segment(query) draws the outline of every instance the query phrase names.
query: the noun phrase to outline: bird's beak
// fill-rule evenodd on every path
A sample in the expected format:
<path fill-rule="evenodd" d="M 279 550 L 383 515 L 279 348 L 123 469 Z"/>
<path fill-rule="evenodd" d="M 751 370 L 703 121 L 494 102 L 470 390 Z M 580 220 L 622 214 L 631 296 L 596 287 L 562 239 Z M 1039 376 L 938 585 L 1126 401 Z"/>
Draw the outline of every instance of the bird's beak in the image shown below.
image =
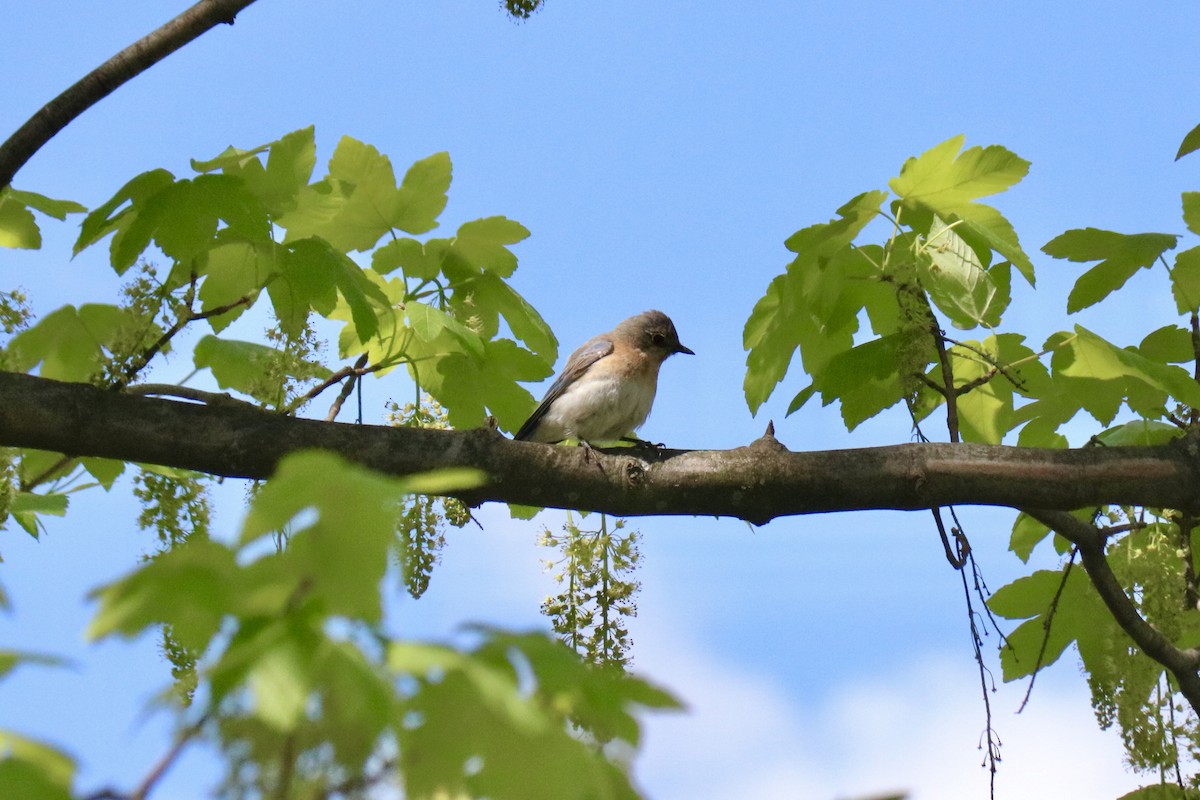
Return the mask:
<path fill-rule="evenodd" d="M 678 342 L 675 350 L 672 352 L 692 355 L 695 355 L 694 351 Z"/>

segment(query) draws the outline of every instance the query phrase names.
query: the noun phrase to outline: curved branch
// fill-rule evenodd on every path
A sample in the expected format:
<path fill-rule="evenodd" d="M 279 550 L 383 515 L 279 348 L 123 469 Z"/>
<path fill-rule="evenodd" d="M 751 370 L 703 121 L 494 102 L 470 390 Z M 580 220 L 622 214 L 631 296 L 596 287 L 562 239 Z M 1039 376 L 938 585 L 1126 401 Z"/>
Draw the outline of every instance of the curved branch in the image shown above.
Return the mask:
<path fill-rule="evenodd" d="M 634 515 L 727 515 L 762 524 L 777 516 L 866 509 L 922 509 L 957 504 L 1070 509 L 1112 502 L 1173 508 L 1200 508 L 1200 443 L 1189 437 L 1161 447 L 1089 448 L 1069 450 L 921 443 L 837 451 L 790 452 L 769 433 L 747 446 L 725 451 L 660 450 L 642 447 L 598 450 L 589 462 L 578 448 L 512 441 L 489 429 L 454 431 L 331 423 L 246 408 L 209 406 L 132 395 L 0 371 L 0 446 L 29 447 L 80 456 L 96 456 L 174 466 L 229 477 L 266 478 L 288 452 L 314 448 L 329 450 L 381 472 L 406 475 L 446 467 L 475 467 L 489 476 L 487 485 L 462 499 L 475 503 L 493 501 Z"/>
<path fill-rule="evenodd" d="M 1180 648 L 1143 618 L 1117 579 L 1106 559 L 1104 549 L 1106 539 L 1103 532 L 1063 511 L 1052 511 L 1040 509 L 1024 509 L 1026 513 L 1058 533 L 1076 545 L 1083 565 L 1093 585 L 1114 618 L 1121 627 L 1145 654 L 1172 672 L 1177 680 L 1181 691 L 1195 710 L 1200 714 L 1200 651 Z"/>
<path fill-rule="evenodd" d="M 256 0 L 201 0 L 186 11 L 109 59 L 44 106 L 27 121 L 0 146 L 0 191 L 9 186 L 14 176 L 35 153 L 68 124 L 97 102 L 140 73 L 217 25 L 222 23 L 233 24 L 236 15 Z"/>
<path fill-rule="evenodd" d="M 175 384 L 146 383 L 127 386 L 124 391 L 130 394 L 144 396 L 169 396 L 214 405 L 229 405 L 250 408 L 258 408 L 254 404 L 234 397 L 228 393 L 212 392 Z"/>

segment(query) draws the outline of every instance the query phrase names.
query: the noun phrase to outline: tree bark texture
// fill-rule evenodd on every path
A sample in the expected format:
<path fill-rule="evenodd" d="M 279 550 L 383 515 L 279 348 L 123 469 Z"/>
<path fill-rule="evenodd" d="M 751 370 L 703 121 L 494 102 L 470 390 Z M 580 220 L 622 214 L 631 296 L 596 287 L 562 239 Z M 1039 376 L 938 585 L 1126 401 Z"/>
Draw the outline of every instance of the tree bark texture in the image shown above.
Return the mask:
<path fill-rule="evenodd" d="M 731 515 L 760 525 L 778 516 L 869 509 L 922 509 L 947 505 L 986 505 L 1061 510 L 1112 503 L 1179 509 L 1200 509 L 1200 442 L 1190 436 L 1165 446 L 1058 450 L 965 444 L 916 443 L 834 451 L 791 452 L 769 432 L 747 446 L 720 451 L 631 448 L 600 450 L 590 456 L 581 448 L 512 441 L 490 429 L 451 431 L 336 423 L 291 417 L 234 404 L 208 405 L 145 397 L 0 371 L 0 446 L 37 448 L 78 456 L 96 456 L 187 468 L 223 477 L 267 478 L 287 453 L 312 448 L 327 450 L 381 472 L 403 475 L 450 467 L 473 467 L 487 474 L 487 484 L 463 498 L 475 503 L 497 501 L 545 507 L 585 509 L 623 515 Z"/>

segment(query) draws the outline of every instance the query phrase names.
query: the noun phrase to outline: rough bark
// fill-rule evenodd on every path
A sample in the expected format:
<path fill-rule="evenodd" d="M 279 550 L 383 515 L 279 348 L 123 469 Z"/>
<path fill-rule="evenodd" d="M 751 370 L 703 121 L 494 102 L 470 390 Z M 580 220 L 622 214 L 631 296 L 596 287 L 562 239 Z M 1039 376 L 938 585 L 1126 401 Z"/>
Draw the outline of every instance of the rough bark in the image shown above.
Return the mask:
<path fill-rule="evenodd" d="M 1200 508 L 1200 443 L 1188 438 L 1167 446 L 1057 450 L 964 444 L 914 444 L 830 451 L 791 452 L 769 432 L 746 447 L 720 451 L 633 448 L 599 451 L 590 459 L 578 448 L 511 441 L 493 430 L 446 431 L 347 424 L 294 418 L 232 404 L 208 405 L 145 397 L 0 371 L 0 445 L 57 451 L 73 456 L 97 456 L 181 467 L 223 476 L 263 478 L 290 452 L 311 448 L 330 450 L 379 471 L 401 475 L 448 467 L 474 467 L 486 473 L 489 483 L 465 499 L 601 511 L 622 515 L 728 515 L 761 524 L 777 516 L 868 509 L 915 509 L 968 504 L 1064 510 L 1109 503 L 1175 508 Z"/>
<path fill-rule="evenodd" d="M 201 0 L 186 11 L 109 59 L 48 103 L 27 121 L 0 146 L 0 192 L 8 186 L 17 172 L 45 144 L 72 121 L 97 102 L 126 82 L 212 28 L 223 23 L 232 24 L 237 14 L 256 0 Z"/>

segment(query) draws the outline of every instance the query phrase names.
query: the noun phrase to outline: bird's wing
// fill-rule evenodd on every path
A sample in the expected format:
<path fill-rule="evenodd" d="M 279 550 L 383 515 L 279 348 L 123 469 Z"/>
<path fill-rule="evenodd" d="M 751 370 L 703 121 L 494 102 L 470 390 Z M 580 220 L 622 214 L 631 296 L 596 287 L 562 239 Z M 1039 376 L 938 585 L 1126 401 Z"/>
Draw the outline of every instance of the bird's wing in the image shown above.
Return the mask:
<path fill-rule="evenodd" d="M 613 352 L 613 343 L 609 339 L 597 337 L 584 344 L 572 354 L 562 372 L 554 382 L 541 402 L 516 434 L 515 439 L 519 440 L 526 439 L 535 429 L 553 403 L 558 398 L 590 367 L 599 360 Z"/>

